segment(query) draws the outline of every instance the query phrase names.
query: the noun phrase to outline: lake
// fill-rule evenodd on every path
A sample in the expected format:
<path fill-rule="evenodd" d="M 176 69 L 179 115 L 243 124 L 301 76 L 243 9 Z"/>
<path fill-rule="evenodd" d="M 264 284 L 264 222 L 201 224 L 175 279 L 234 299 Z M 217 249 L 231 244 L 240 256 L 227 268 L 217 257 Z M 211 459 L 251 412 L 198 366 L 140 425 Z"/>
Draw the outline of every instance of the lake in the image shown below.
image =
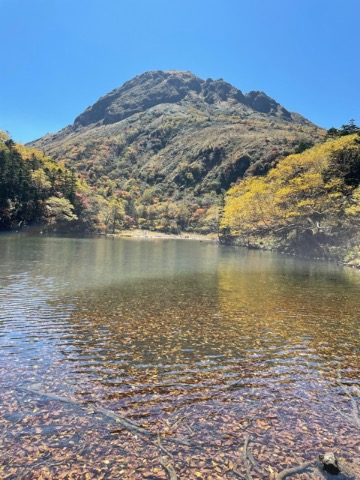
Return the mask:
<path fill-rule="evenodd" d="M 0 236 L 0 425 L 1 431 L 0 478 L 13 479 L 103 479 L 193 479 L 274 478 L 276 473 L 331 450 L 348 459 L 360 457 L 358 410 L 360 403 L 360 273 L 331 263 L 300 260 L 292 257 L 192 240 L 109 238 L 67 238 L 13 234 Z M 310 478 L 304 472 L 296 478 Z"/>

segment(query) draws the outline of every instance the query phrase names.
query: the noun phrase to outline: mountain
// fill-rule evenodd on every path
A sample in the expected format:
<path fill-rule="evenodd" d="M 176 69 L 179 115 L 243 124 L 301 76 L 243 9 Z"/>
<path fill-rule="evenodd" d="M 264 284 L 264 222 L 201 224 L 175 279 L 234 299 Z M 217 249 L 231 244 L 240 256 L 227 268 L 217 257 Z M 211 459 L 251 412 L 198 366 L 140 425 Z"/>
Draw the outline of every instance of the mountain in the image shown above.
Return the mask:
<path fill-rule="evenodd" d="M 325 134 L 322 130 L 299 114 L 290 112 L 263 92 L 253 91 L 246 94 L 223 80 L 202 79 L 189 72 L 171 71 L 151 71 L 135 77 L 101 98 L 76 117 L 73 124 L 54 134 L 48 134 L 30 144 L 75 170 L 90 184 L 105 196 L 118 195 L 125 201 L 125 211 L 132 221 L 146 228 L 156 228 L 160 230 L 194 229 L 208 231 L 215 228 L 222 195 L 234 183 L 244 176 L 264 174 L 283 157 L 318 141 Z"/>

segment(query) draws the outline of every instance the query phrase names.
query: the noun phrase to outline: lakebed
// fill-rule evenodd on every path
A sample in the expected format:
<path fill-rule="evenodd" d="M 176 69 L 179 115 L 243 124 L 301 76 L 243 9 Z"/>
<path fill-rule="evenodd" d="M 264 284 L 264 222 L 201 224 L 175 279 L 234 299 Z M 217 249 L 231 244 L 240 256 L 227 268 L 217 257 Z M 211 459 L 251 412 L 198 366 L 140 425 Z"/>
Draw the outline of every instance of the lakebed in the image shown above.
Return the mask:
<path fill-rule="evenodd" d="M 359 457 L 360 444 L 354 404 L 358 406 L 360 369 L 359 302 L 360 281 L 358 272 L 327 262 L 315 262 L 272 253 L 219 245 L 212 241 L 131 237 L 68 238 L 20 235 L 0 237 L 1 286 L 0 295 L 0 368 L 2 447 L 0 470 L 3 478 L 99 478 L 150 479 L 180 478 L 229 479 L 250 476 L 255 479 L 274 478 L 277 473 L 330 450 L 349 460 Z M 296 478 L 308 478 L 305 472 Z"/>

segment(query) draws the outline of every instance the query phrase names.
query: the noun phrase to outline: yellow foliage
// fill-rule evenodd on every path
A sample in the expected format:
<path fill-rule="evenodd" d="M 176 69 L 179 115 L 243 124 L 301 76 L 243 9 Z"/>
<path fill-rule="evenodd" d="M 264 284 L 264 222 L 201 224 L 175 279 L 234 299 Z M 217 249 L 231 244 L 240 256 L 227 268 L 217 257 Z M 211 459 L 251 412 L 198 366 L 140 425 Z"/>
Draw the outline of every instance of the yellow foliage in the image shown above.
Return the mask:
<path fill-rule="evenodd" d="M 0 130 L 0 141 L 4 141 L 3 142 L 9 139 L 9 136 L 7 132 Z"/>
<path fill-rule="evenodd" d="M 283 160 L 265 176 L 247 178 L 229 190 L 226 199 L 224 213 L 220 228 L 229 229 L 233 235 L 255 233 L 290 226 L 295 222 L 305 226 L 312 227 L 319 224 L 319 220 L 327 215 L 336 214 L 348 204 L 348 197 L 343 193 L 346 189 L 342 179 L 332 178 L 328 180 L 324 180 L 324 171 L 329 167 L 332 155 L 343 150 L 359 149 L 359 145 L 355 141 L 357 134 L 338 138 L 316 146 L 299 154 L 290 155 Z M 355 193 L 353 203 L 344 210 L 347 215 L 358 215 L 360 208 L 359 204 L 360 193 Z"/>
<path fill-rule="evenodd" d="M 351 217 L 358 217 L 359 224 L 360 222 L 360 187 L 357 187 L 352 196 L 350 204 L 345 210 L 346 214 L 350 216 Z"/>

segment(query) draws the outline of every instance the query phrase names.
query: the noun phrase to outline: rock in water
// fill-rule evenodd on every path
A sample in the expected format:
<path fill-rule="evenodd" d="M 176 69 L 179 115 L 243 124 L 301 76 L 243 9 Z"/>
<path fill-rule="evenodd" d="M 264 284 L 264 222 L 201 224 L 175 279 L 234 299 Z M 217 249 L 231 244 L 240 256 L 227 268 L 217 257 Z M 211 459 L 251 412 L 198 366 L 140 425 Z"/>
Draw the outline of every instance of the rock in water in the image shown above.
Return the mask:
<path fill-rule="evenodd" d="M 319 455 L 319 459 L 325 471 L 333 475 L 337 475 L 341 472 L 338 465 L 338 461 L 333 452 L 328 452 L 323 455 Z"/>

